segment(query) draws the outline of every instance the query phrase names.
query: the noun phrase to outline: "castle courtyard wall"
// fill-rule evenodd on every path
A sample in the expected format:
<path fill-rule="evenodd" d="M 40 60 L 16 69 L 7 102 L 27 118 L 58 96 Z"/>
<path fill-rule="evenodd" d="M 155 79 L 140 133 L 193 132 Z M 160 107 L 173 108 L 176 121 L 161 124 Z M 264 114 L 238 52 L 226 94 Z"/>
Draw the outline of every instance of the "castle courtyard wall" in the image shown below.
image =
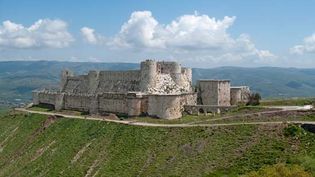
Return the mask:
<path fill-rule="evenodd" d="M 63 109 L 73 110 L 84 111 L 89 111 L 91 97 L 93 96 L 84 95 L 68 94 L 67 94 L 65 95 L 64 96 L 64 107 Z"/>
<path fill-rule="evenodd" d="M 247 102 L 249 98 L 250 90 L 248 86 L 238 86 L 236 87 L 231 87 L 230 89 L 231 105 L 235 105 L 239 103 L 245 103 Z"/>
<path fill-rule="evenodd" d="M 227 80 L 199 80 L 197 84 L 198 91 L 199 97 L 199 104 L 205 105 L 224 106 L 230 106 L 230 82 Z"/>
<path fill-rule="evenodd" d="M 168 95 L 149 95 L 148 98 L 148 110 L 147 112 L 149 116 L 150 116 L 167 119 L 174 119 L 182 117 L 182 113 L 184 109 L 184 105 L 187 104 L 196 104 L 197 98 L 197 97 L 196 93 L 186 93 L 188 94 Z"/>
<path fill-rule="evenodd" d="M 122 71 L 90 71 L 88 74 L 75 76 L 71 71 L 63 71 L 61 77 L 61 87 L 59 92 L 51 92 L 41 91 L 33 93 L 33 100 L 34 104 L 44 103 L 54 105 L 56 110 L 68 109 L 73 110 L 85 111 L 91 114 L 106 113 L 114 113 L 125 114 L 129 116 L 134 116 L 147 115 L 161 118 L 170 119 L 181 117 L 184 110 L 184 105 L 193 105 L 197 104 L 197 93 L 194 93 L 192 87 L 192 70 L 189 68 L 185 68 L 176 62 L 156 62 L 152 60 L 141 61 L 140 70 Z M 218 101 L 212 104 L 225 104 L 223 92 L 214 92 L 214 90 L 225 90 L 226 86 L 213 84 L 210 93 L 206 88 L 204 97 L 216 95 Z M 214 101 L 203 99 L 206 101 Z"/>
<path fill-rule="evenodd" d="M 128 112 L 127 95 L 125 94 L 103 93 L 105 94 L 100 95 L 98 99 L 99 99 L 99 103 L 98 107 L 100 112 L 105 112 L 118 113 L 127 114 Z"/>

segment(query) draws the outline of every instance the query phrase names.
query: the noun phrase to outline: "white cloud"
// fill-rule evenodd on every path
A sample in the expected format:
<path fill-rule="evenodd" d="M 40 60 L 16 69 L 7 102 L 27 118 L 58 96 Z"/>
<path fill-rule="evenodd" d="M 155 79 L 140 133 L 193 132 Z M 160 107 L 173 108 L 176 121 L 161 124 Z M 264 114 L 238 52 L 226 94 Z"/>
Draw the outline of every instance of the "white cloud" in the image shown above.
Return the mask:
<path fill-rule="evenodd" d="M 152 15 L 151 11 L 137 11 L 132 13 L 129 20 L 123 24 L 119 32 L 114 36 L 110 38 L 105 42 L 100 39 L 99 34 L 95 34 L 93 29 L 85 27 L 81 29 L 81 31 L 86 40 L 92 44 L 102 43 L 109 47 L 121 49 L 123 48 L 140 50 L 144 52 L 150 52 L 165 53 L 169 57 L 177 58 L 178 57 L 202 60 L 212 61 L 220 59 L 221 60 L 240 60 L 251 57 L 260 59 L 267 58 L 275 58 L 276 56 L 267 50 L 260 50 L 256 48 L 254 44 L 250 39 L 249 35 L 243 34 L 236 38 L 231 37 L 228 30 L 233 24 L 237 17 L 229 17 L 227 16 L 220 20 L 204 15 L 198 15 L 197 13 L 190 15 L 184 15 L 179 17 L 168 24 L 160 24 Z"/>
<path fill-rule="evenodd" d="M 290 53 L 295 54 L 303 55 L 305 53 L 315 53 L 315 33 L 310 36 L 306 37 L 303 42 L 303 44 L 297 45 L 295 46 L 290 49 Z"/>
<path fill-rule="evenodd" d="M 40 19 L 29 27 L 24 27 L 23 25 L 19 24 L 9 21 L 4 21 L 0 27 L 0 48 L 37 48 L 41 47 L 52 48 L 61 48 L 69 46 L 70 43 L 74 41 L 74 39 L 67 29 L 67 23 L 61 20 Z"/>
<path fill-rule="evenodd" d="M 160 33 L 162 33 L 162 28 L 160 28 L 159 24 L 152 16 L 151 12 L 147 11 L 138 11 L 140 12 L 136 12 L 132 13 L 130 18 L 127 22 L 123 24 L 120 31 L 117 35 L 113 40 L 111 44 L 112 45 L 120 47 L 126 47 L 147 48 L 145 47 L 152 48 L 158 48 L 163 47 L 164 41 L 163 36 L 160 36 Z"/>
<path fill-rule="evenodd" d="M 86 41 L 92 44 L 96 44 L 100 41 L 99 40 L 96 35 L 94 31 L 95 31 L 94 29 L 86 27 L 82 27 L 84 28 L 81 28 L 81 33 Z"/>

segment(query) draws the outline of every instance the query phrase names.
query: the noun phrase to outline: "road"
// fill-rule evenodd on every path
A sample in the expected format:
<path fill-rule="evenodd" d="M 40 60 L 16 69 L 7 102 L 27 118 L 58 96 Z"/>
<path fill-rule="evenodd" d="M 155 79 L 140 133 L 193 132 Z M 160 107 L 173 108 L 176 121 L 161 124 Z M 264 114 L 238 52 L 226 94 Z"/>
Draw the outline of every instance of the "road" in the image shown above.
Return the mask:
<path fill-rule="evenodd" d="M 28 110 L 24 108 L 16 108 L 15 110 L 29 113 L 47 115 L 64 117 L 65 118 L 77 119 L 90 120 L 99 121 L 112 122 L 121 124 L 137 126 L 156 127 L 208 127 L 228 126 L 249 125 L 269 125 L 282 124 L 285 122 L 281 121 L 261 122 L 241 122 L 233 123 L 207 124 L 192 124 L 188 123 L 178 124 L 166 124 L 154 123 L 140 122 L 124 120 L 114 120 L 110 119 L 93 117 L 89 116 L 80 116 L 70 115 L 59 113 L 46 112 L 38 111 Z M 284 123 L 305 124 L 310 124 L 315 125 L 315 121 L 287 121 Z"/>

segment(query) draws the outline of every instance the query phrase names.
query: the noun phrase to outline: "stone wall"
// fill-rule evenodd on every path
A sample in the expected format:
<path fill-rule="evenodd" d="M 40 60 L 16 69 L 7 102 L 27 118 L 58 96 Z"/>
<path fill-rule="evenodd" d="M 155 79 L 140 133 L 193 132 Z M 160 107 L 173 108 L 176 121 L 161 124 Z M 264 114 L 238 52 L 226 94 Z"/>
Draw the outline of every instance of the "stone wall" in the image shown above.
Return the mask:
<path fill-rule="evenodd" d="M 130 91 L 127 95 L 127 101 L 128 113 L 127 111 L 128 116 L 137 116 L 142 115 L 147 113 L 147 109 L 148 107 L 147 102 L 148 104 L 148 99 L 147 97 L 142 95 L 142 93 L 130 93 Z"/>
<path fill-rule="evenodd" d="M 41 103 L 47 104 L 54 105 L 56 110 L 66 109 L 70 110 L 74 110 L 90 112 L 92 114 L 107 112 L 110 113 L 119 113 L 128 115 L 133 116 L 138 116 L 146 112 L 147 112 L 147 97 L 143 97 L 141 94 L 135 93 L 105 93 L 97 95 L 81 94 L 69 94 L 53 92 L 40 91 L 33 93 L 33 102 L 36 106 Z"/>
<path fill-rule="evenodd" d="M 206 115 L 208 113 L 219 113 L 227 111 L 233 108 L 236 108 L 233 106 L 220 106 L 204 105 L 184 105 L 184 109 L 186 113 L 193 115 L 205 114 Z"/>
<path fill-rule="evenodd" d="M 101 93 L 105 91 L 108 92 L 114 92 L 125 93 L 135 91 L 140 91 L 140 84 L 141 78 L 140 71 L 134 70 L 136 71 L 101 71 L 99 77 L 100 79 L 96 93 Z"/>
<path fill-rule="evenodd" d="M 195 104 L 197 99 L 197 95 L 195 93 L 191 93 L 189 94 L 169 95 L 149 95 L 148 98 L 148 110 L 147 112 L 149 116 L 151 116 L 166 119 L 174 119 L 182 117 L 182 112 L 184 109 L 184 105 L 187 104 Z"/>
<path fill-rule="evenodd" d="M 188 68 L 183 68 L 176 62 L 158 62 L 151 60 L 141 62 L 141 70 L 121 71 L 91 71 L 86 75 L 80 75 L 76 76 L 70 71 L 64 70 L 61 75 L 61 85 L 60 91 L 55 93 L 47 92 L 34 92 L 33 97 L 34 104 L 44 103 L 54 105 L 56 110 L 66 109 L 83 111 L 87 111 L 92 114 L 102 113 L 104 112 L 125 114 L 131 116 L 137 116 L 145 114 L 151 116 L 168 119 L 181 117 L 184 105 L 189 104 L 196 104 L 197 96 L 192 91 L 192 71 Z"/>
<path fill-rule="evenodd" d="M 90 71 L 88 75 L 72 76 L 68 76 L 62 89 L 61 90 L 67 93 L 95 94 L 99 93 L 108 92 L 116 92 L 125 93 L 129 91 L 140 91 L 140 71 L 134 70 L 136 71 L 102 71 L 98 72 L 94 71 Z"/>
<path fill-rule="evenodd" d="M 38 95 L 38 103 L 43 103 L 48 104 L 55 105 L 56 100 L 56 96 L 57 94 L 58 93 L 54 92 L 42 91 L 44 92 L 39 92 Z"/>
<path fill-rule="evenodd" d="M 66 70 L 62 71 L 61 75 L 61 79 L 60 86 L 62 92 L 65 87 L 67 83 L 67 81 L 69 77 L 73 77 L 74 75 L 75 74 L 71 71 L 69 70 Z"/>
<path fill-rule="evenodd" d="M 198 104 L 204 105 L 229 106 L 230 106 L 230 81 L 226 80 L 200 80 L 197 82 L 198 96 L 199 97 Z"/>
<path fill-rule="evenodd" d="M 127 95 L 123 93 L 119 94 L 115 93 L 105 93 L 99 96 L 99 110 L 100 112 L 104 112 L 119 113 L 126 114 L 128 113 L 127 100 Z"/>
<path fill-rule="evenodd" d="M 60 110 L 64 108 L 64 94 L 59 92 L 45 91 L 34 91 L 33 94 L 33 104 L 36 105 L 43 103 L 43 104 L 47 104 L 52 105 L 54 106 L 56 110 Z"/>
<path fill-rule="evenodd" d="M 32 101 L 34 105 L 36 105 L 40 104 L 39 97 L 39 92 L 35 91 L 33 91 L 32 94 Z"/>
<path fill-rule="evenodd" d="M 236 87 L 231 87 L 230 90 L 231 101 L 231 105 L 237 105 L 239 103 L 245 103 L 247 102 L 249 98 L 250 90 L 248 86 L 240 86 Z"/>
<path fill-rule="evenodd" d="M 220 81 L 218 87 L 218 105 L 223 106 L 228 106 L 232 105 L 230 103 L 230 81 Z"/>
<path fill-rule="evenodd" d="M 155 117 L 167 119 L 173 119 L 182 117 L 180 103 L 181 99 L 180 96 L 176 95 L 152 95 L 148 97 L 148 115 Z"/>
<path fill-rule="evenodd" d="M 69 71 L 63 71 L 61 82 L 61 91 L 70 94 L 100 94 L 104 92 L 117 92 L 121 93 L 134 92 L 142 92 L 152 94 L 175 94 L 188 92 L 192 92 L 191 69 L 187 68 L 182 68 L 177 62 L 158 62 L 151 60 L 147 60 L 141 63 L 141 70 L 121 71 L 91 71 L 86 75 L 75 76 Z"/>
<path fill-rule="evenodd" d="M 85 111 L 89 111 L 90 103 L 92 96 L 85 95 L 81 94 L 82 95 L 74 94 L 68 94 L 64 95 L 64 109 L 72 110 Z"/>

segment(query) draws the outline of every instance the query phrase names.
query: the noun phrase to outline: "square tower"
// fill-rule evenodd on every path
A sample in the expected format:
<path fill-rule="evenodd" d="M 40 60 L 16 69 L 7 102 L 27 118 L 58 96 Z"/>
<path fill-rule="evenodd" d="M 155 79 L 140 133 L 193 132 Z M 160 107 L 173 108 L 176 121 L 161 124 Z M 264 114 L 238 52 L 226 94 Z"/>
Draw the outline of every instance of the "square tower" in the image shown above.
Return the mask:
<path fill-rule="evenodd" d="M 230 81 L 228 80 L 198 80 L 197 84 L 198 92 L 198 98 L 199 104 L 205 105 L 222 106 L 230 106 Z"/>
<path fill-rule="evenodd" d="M 239 103 L 244 103 L 248 102 L 250 94 L 251 93 L 249 87 L 247 86 L 238 86 L 236 87 L 231 87 L 230 93 L 231 99 L 231 105 L 237 105 Z"/>

